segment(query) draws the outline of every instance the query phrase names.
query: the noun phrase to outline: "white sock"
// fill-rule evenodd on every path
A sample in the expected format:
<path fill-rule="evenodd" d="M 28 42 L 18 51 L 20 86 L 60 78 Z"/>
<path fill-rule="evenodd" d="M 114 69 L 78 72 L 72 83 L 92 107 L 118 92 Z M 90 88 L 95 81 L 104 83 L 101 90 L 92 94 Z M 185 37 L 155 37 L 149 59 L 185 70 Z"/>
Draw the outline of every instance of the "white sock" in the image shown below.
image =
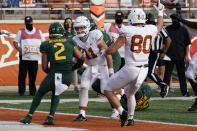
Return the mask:
<path fill-rule="evenodd" d="M 82 116 L 86 117 L 86 111 L 84 110 L 80 110 L 80 114 L 82 114 Z"/>
<path fill-rule="evenodd" d="M 129 119 L 133 119 L 133 115 L 129 115 L 128 118 Z"/>
<path fill-rule="evenodd" d="M 88 101 L 88 89 L 84 88 L 82 88 L 80 89 L 79 100 L 79 106 L 86 107 L 87 107 Z"/>
<path fill-rule="evenodd" d="M 123 110 L 124 110 L 122 106 L 119 106 L 121 107 L 117 107 L 119 108 L 117 109 L 120 115 L 122 115 Z"/>

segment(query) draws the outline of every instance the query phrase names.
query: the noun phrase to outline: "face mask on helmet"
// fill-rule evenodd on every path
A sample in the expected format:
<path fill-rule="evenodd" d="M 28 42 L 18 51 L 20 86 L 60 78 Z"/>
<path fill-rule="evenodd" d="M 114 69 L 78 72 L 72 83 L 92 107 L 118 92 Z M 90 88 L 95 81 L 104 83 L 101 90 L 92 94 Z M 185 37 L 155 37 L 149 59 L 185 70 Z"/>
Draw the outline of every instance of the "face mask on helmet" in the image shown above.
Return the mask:
<path fill-rule="evenodd" d="M 82 27 L 75 27 L 74 29 L 77 34 L 79 37 L 83 37 L 89 33 L 89 32 L 86 31 L 86 27 L 84 26 L 80 26 Z"/>
<path fill-rule="evenodd" d="M 62 37 L 65 31 L 64 30 L 61 24 L 57 22 L 55 22 L 51 24 L 49 28 L 49 36 L 50 38 L 57 37 Z"/>
<path fill-rule="evenodd" d="M 89 32 L 90 28 L 90 23 L 88 19 L 89 18 L 87 18 L 84 16 L 80 16 L 78 17 L 77 17 L 75 21 L 73 26 L 75 31 L 77 35 L 78 36 L 82 38 L 83 37 L 87 36 Z"/>

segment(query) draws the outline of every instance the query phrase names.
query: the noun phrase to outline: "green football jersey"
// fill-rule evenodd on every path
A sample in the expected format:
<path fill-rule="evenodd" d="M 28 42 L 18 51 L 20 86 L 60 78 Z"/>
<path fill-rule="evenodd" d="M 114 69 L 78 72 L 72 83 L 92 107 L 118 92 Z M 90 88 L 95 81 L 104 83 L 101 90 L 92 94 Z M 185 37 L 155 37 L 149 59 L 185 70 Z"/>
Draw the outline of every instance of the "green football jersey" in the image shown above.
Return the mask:
<path fill-rule="evenodd" d="M 72 63 L 73 51 L 76 46 L 76 44 L 72 39 L 63 37 L 62 38 L 52 39 L 48 41 L 43 42 L 40 47 L 40 52 L 44 52 L 47 53 L 48 59 L 50 63 L 50 71 L 56 71 L 54 72 L 63 71 L 72 71 Z"/>

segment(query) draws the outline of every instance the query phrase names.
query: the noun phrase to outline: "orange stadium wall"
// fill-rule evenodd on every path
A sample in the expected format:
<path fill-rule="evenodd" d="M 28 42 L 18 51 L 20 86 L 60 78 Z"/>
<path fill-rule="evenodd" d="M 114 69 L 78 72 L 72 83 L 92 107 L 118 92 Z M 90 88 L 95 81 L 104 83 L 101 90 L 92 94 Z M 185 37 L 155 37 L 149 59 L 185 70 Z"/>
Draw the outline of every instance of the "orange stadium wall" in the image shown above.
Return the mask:
<path fill-rule="evenodd" d="M 19 61 L 18 57 L 18 53 L 14 47 L 13 44 L 13 40 L 15 36 L 19 29 L 24 28 L 24 24 L 22 23 L 0 23 L 0 29 L 9 31 L 12 35 L 12 36 L 8 38 L 6 35 L 0 35 L 0 86 L 16 86 L 18 82 L 18 65 Z M 190 27 L 185 26 L 188 30 L 190 35 L 192 44 L 191 43 L 190 50 L 190 54 L 189 52 L 190 58 L 197 52 L 197 30 L 189 28 Z M 34 23 L 34 26 L 37 28 L 41 29 L 41 30 L 47 40 L 48 38 L 48 28 L 50 24 L 51 23 Z M 45 76 L 46 74 L 42 71 L 40 63 L 39 65 L 38 72 L 36 82 L 37 85 L 39 85 Z M 28 78 L 26 81 L 26 84 L 28 84 Z"/>
<path fill-rule="evenodd" d="M 0 26 L 2 30 L 6 30 L 14 35 L 8 38 L 7 36 L 3 35 L 0 36 L 0 86 L 6 86 L 10 85 L 11 86 L 18 85 L 18 66 L 19 60 L 18 55 L 19 55 L 15 48 L 14 49 L 13 43 L 14 37 L 17 33 L 19 29 L 24 28 L 24 24 L 23 23 L 17 24 L 19 23 L 0 23 Z M 41 29 L 41 30 L 47 40 L 48 38 L 48 28 L 50 24 L 48 23 L 34 23 L 34 26 L 37 28 Z M 39 63 L 38 73 L 37 75 L 36 84 L 38 85 L 40 84 L 46 74 L 42 71 L 41 66 Z M 26 81 L 26 84 L 28 84 L 28 78 Z"/>

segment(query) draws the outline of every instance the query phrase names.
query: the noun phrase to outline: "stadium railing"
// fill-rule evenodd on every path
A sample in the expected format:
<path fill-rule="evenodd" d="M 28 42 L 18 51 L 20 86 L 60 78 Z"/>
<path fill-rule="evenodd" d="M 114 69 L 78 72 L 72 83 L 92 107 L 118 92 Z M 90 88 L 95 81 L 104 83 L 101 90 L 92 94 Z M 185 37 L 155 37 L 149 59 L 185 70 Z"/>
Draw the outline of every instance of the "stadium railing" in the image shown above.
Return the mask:
<path fill-rule="evenodd" d="M 44 1 L 35 3 L 29 3 L 31 4 L 26 3 L 20 4 L 18 8 L 14 7 L 6 8 L 4 8 L 2 3 L 1 1 L 0 8 L 0 20 L 20 20 L 24 18 L 24 16 L 31 15 L 34 19 L 41 20 L 60 19 L 64 19 L 65 17 L 69 17 L 73 18 L 73 19 L 79 15 L 91 16 L 90 15 L 89 7 L 90 5 L 89 0 L 46 0 L 48 1 Z M 147 12 L 151 12 L 154 14 L 156 13 L 152 7 L 146 7 L 139 4 L 139 1 L 132 0 L 132 6 L 130 7 L 125 7 L 120 5 L 122 4 L 118 3 L 115 3 L 114 4 L 112 0 L 106 0 L 105 9 L 106 15 L 106 19 L 113 19 L 114 13 L 118 10 L 122 10 L 126 16 L 128 14 L 130 9 L 132 8 L 136 8 L 140 6 L 142 8 Z M 193 1 L 196 3 L 192 3 L 191 4 L 192 0 L 185 0 L 182 7 L 182 16 L 185 18 L 193 18 L 197 15 L 196 10 L 197 12 L 197 1 Z M 169 18 L 169 15 L 174 12 L 176 12 L 176 9 L 169 9 L 167 7 L 165 11 L 167 15 L 165 18 Z M 114 0 L 117 1 L 119 0 Z"/>

